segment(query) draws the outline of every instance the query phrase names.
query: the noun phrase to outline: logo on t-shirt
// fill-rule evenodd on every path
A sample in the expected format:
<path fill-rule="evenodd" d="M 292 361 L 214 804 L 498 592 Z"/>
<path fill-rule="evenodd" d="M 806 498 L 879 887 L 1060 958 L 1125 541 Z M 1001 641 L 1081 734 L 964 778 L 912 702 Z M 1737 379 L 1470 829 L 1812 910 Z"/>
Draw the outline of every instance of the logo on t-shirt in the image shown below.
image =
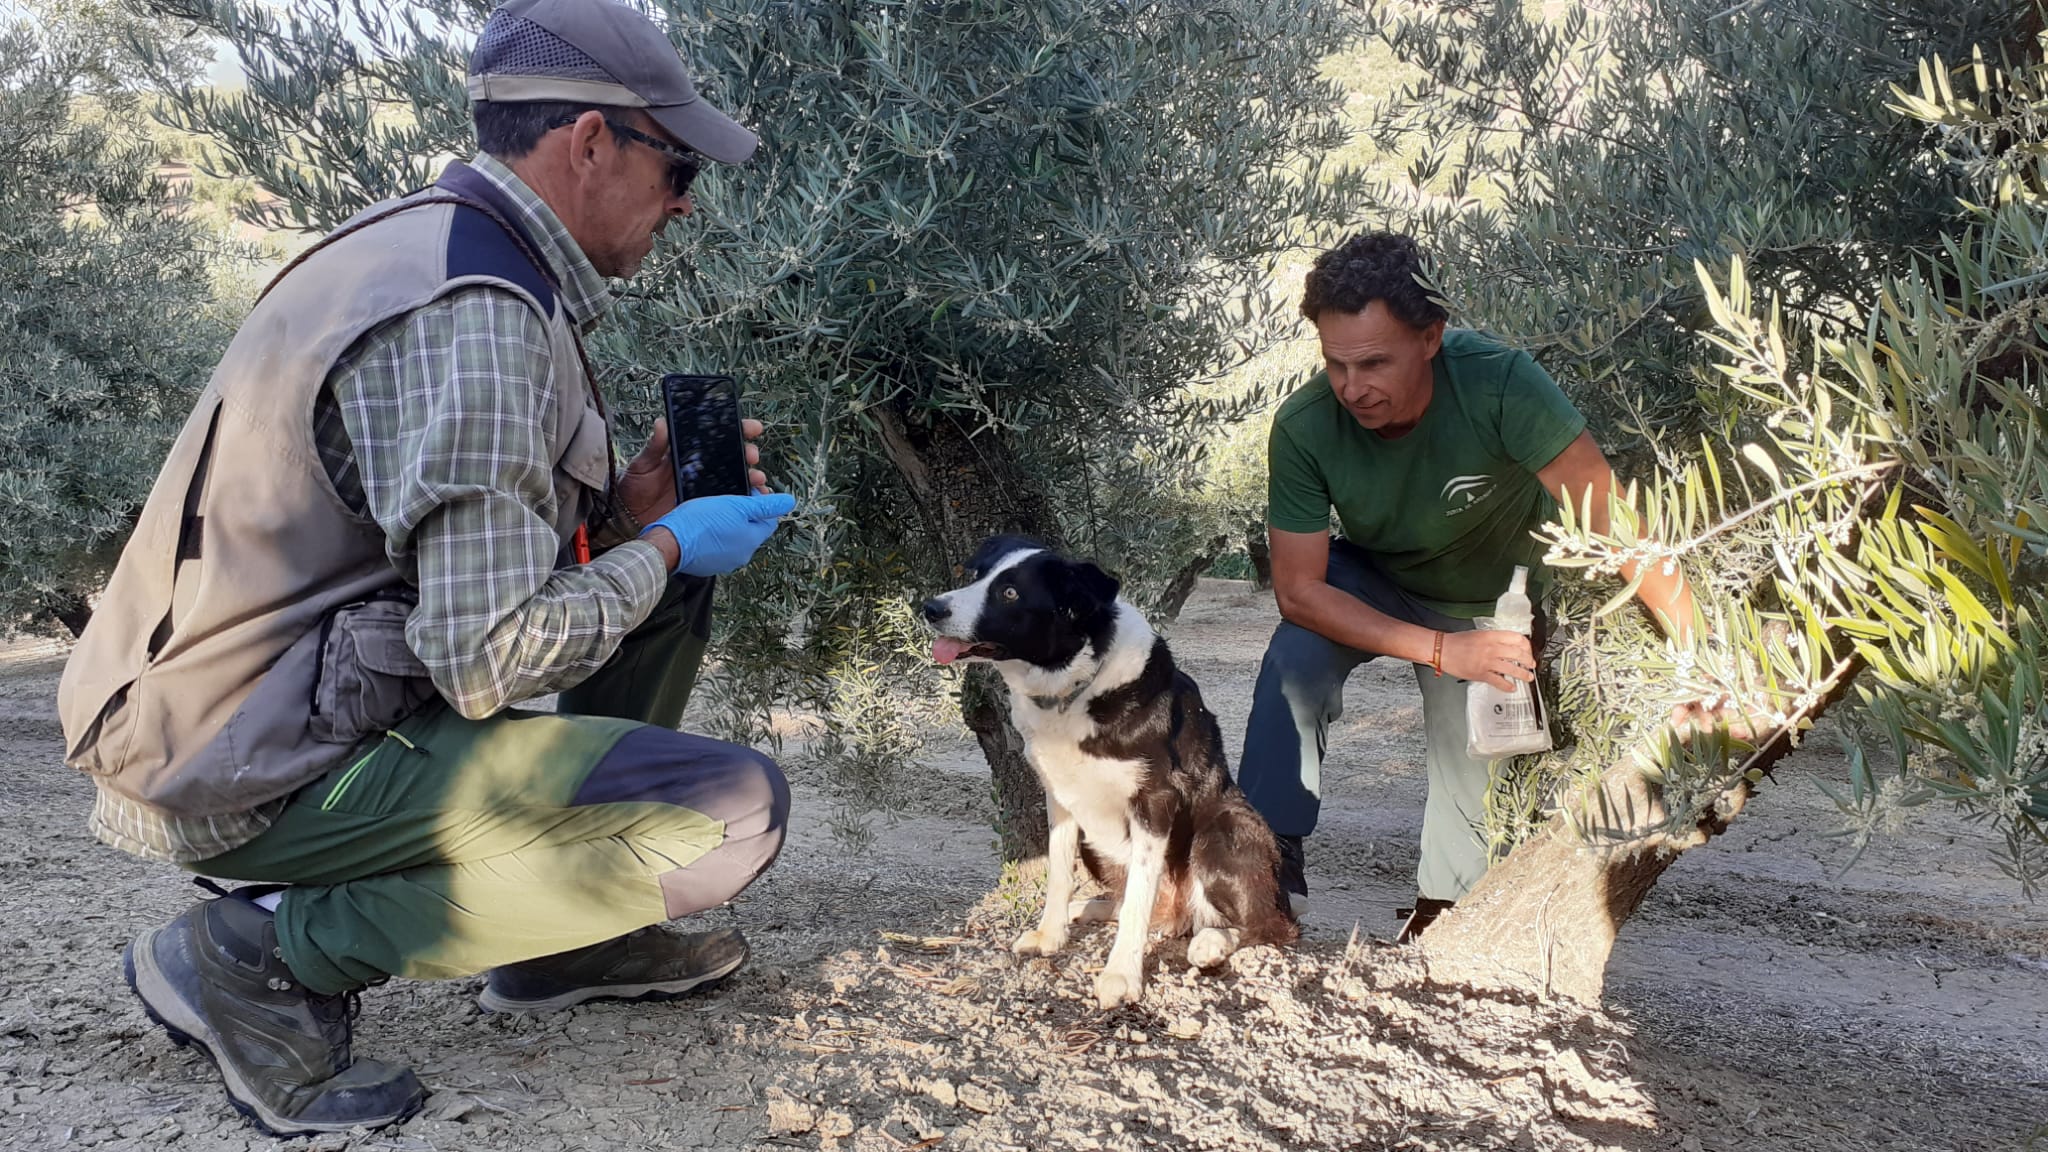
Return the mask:
<path fill-rule="evenodd" d="M 1495 484 L 1494 477 L 1484 474 L 1454 476 L 1444 485 L 1441 496 L 1446 505 L 1445 517 L 1457 516 L 1470 509 L 1488 496 Z"/>

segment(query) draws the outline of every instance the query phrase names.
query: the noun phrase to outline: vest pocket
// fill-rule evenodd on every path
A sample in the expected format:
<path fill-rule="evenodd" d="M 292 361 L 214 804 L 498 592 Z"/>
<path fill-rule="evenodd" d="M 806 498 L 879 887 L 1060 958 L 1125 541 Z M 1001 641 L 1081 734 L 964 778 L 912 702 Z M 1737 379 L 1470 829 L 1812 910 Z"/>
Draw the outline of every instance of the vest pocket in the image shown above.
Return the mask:
<path fill-rule="evenodd" d="M 338 608 L 325 622 L 308 723 L 309 733 L 318 741 L 351 745 L 372 734 L 394 726 L 437 694 L 428 672 L 406 642 L 404 626 L 414 605 L 405 600 L 378 598 Z"/>
<path fill-rule="evenodd" d="M 100 709 L 79 732 L 67 731 L 66 759 L 70 764 L 90 775 L 109 776 L 116 774 L 125 761 L 135 733 L 134 719 L 121 713 L 139 683 L 139 677 L 129 679 L 108 695 Z M 117 743 L 118 751 L 110 752 L 109 746 Z"/>
<path fill-rule="evenodd" d="M 610 477 L 609 457 L 610 445 L 605 418 L 593 407 L 587 405 L 558 462 L 560 470 L 587 487 L 601 494 L 607 488 Z"/>

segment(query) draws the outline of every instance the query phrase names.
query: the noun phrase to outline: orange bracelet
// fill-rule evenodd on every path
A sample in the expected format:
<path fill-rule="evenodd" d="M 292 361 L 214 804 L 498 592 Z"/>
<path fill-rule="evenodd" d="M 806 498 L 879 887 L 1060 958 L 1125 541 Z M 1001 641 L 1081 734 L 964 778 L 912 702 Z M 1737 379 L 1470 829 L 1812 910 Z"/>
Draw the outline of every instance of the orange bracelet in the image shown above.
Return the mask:
<path fill-rule="evenodd" d="M 1441 655 L 1444 638 L 1444 632 L 1436 631 L 1431 662 L 1431 666 L 1437 678 L 1442 677 Z"/>

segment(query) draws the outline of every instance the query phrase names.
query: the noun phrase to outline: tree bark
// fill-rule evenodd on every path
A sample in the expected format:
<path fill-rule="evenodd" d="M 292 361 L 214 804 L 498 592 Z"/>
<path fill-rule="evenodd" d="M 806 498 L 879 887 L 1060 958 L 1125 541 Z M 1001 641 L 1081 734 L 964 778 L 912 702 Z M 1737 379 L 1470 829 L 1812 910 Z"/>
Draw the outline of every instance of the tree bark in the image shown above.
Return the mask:
<path fill-rule="evenodd" d="M 92 610 L 83 596 L 69 596 L 61 602 L 45 605 L 48 614 L 66 627 L 74 639 L 81 636 L 92 615 Z"/>
<path fill-rule="evenodd" d="M 1633 764 L 1610 766 L 1587 798 L 1560 811 L 1533 837 L 1519 845 L 1420 937 L 1432 981 L 1530 990 L 1598 1005 L 1604 990 L 1605 971 L 1617 934 L 1660 876 L 1683 853 L 1724 832 L 1752 795 L 1748 773 L 1766 773 L 1793 748 L 1794 726 L 1778 730 L 1737 766 L 1732 783 L 1695 827 L 1679 836 L 1657 831 L 1665 816 L 1659 793 Z M 1816 719 L 1845 693 L 1863 664 L 1845 651 L 1839 651 L 1836 670 L 1815 705 L 1792 721 Z"/>
<path fill-rule="evenodd" d="M 1724 793 L 1714 818 L 1704 821 L 1696 835 L 1682 842 L 1660 835 L 1632 835 L 1627 827 L 1576 828 L 1561 814 L 1487 872 L 1456 906 L 1429 927 L 1420 939 L 1433 981 L 1526 989 L 1599 1004 L 1607 963 L 1621 925 L 1633 914 L 1658 877 L 1684 851 L 1723 831 L 1749 797 L 1746 784 Z M 1609 811 L 1644 814 L 1652 824 L 1659 814 L 1656 799 L 1633 766 L 1610 769 L 1599 785 Z"/>
<path fill-rule="evenodd" d="M 1256 590 L 1265 591 L 1272 587 L 1272 568 L 1268 538 L 1265 524 L 1257 520 L 1248 522 L 1246 530 L 1246 546 L 1253 574 L 1253 583 Z"/>
<path fill-rule="evenodd" d="M 1045 857 L 1049 838 L 1048 813 L 1042 786 L 1024 754 L 1024 741 L 1010 721 L 1008 691 L 1000 676 L 989 667 L 974 667 L 966 675 L 962 697 L 963 716 L 990 765 L 992 794 L 996 809 L 995 826 L 1004 862 L 1023 862 Z"/>
<path fill-rule="evenodd" d="M 1042 488 L 1026 473 L 998 430 L 975 436 L 949 415 L 937 415 L 928 423 L 914 423 L 886 405 L 875 410 L 884 450 L 911 494 L 928 539 L 935 542 L 938 572 L 950 579 L 983 539 L 994 533 L 1021 532 L 1058 547 L 1057 526 Z M 1027 861 L 1045 855 L 1048 835 L 1045 797 L 1037 775 L 1024 756 L 1024 741 L 1009 720 L 1008 690 L 998 675 L 985 668 L 972 668 L 963 684 L 962 717 L 988 759 L 996 808 L 996 826 L 1004 861 Z"/>
<path fill-rule="evenodd" d="M 1155 609 L 1156 619 L 1171 620 L 1176 618 L 1197 586 L 1200 576 L 1214 565 L 1227 543 L 1227 536 L 1219 535 L 1208 542 L 1190 562 L 1182 567 L 1167 584 Z"/>

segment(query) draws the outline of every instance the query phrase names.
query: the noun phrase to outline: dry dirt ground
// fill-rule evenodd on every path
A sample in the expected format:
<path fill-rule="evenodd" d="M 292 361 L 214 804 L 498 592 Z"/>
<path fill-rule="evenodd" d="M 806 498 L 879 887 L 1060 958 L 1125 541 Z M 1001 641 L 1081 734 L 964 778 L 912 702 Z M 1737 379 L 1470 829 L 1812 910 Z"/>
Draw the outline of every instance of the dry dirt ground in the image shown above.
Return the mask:
<path fill-rule="evenodd" d="M 1012 964 L 1005 947 L 1026 906 L 990 892 L 999 877 L 986 824 L 986 785 L 965 742 L 944 733 L 904 784 L 908 806 L 856 854 L 825 830 L 828 794 L 800 775 L 793 835 L 777 868 L 736 904 L 704 919 L 744 926 L 757 949 L 751 966 L 718 994 L 666 1005 L 593 1006 L 544 1020 L 486 1016 L 473 1005 L 477 982 L 387 985 L 366 995 L 358 1050 L 412 1063 L 434 1094 L 422 1116 L 384 1133 L 277 1142 L 252 1133 L 223 1103 L 210 1067 L 151 1028 L 119 980 L 118 950 L 198 894 L 179 874 L 113 853 L 84 833 L 89 784 L 62 767 L 52 699 L 62 652 L 29 647 L 0 656 L 0 901 L 0 1148 L 553 1150 L 570 1148 L 1139 1149 L 1619 1148 L 1646 1149 L 2048 1149 L 2048 909 L 2025 902 L 1955 818 L 1936 812 L 1844 873 L 1845 849 L 1818 835 L 1832 809 L 1811 782 L 1837 770 L 1828 752 L 1802 752 L 1721 840 L 1675 865 L 1621 936 L 1606 1012 L 1428 986 L 1411 951 L 1381 945 L 1411 887 L 1422 798 L 1418 699 L 1408 669 L 1378 663 L 1359 670 L 1331 745 L 1324 824 L 1309 845 L 1314 905 L 1300 949 L 1242 953 L 1221 976 L 1189 978 L 1177 944 L 1157 946 L 1144 1006 L 1102 1015 L 1086 995 L 1108 933 L 1085 931 L 1059 960 Z M 1207 581 L 1173 630 L 1175 647 L 1236 742 L 1273 608 L 1243 585 Z"/>

